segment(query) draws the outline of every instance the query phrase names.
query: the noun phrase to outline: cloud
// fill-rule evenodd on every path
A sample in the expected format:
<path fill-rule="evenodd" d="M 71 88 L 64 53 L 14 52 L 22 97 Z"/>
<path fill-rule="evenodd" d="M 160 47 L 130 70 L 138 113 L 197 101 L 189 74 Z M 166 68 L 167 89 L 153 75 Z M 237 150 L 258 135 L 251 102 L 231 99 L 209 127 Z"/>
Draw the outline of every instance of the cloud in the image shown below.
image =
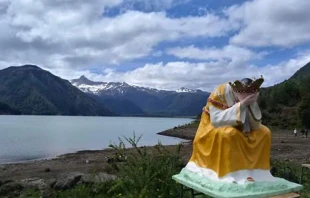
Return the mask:
<path fill-rule="evenodd" d="M 120 12 L 125 12 L 129 10 L 138 10 L 146 12 L 154 12 L 163 11 L 168 9 L 172 7 L 177 5 L 186 3 L 190 1 L 191 0 L 125 0 L 127 1 L 123 1 L 123 3 L 118 6 Z"/>
<path fill-rule="evenodd" d="M 191 45 L 192 46 L 182 47 L 177 47 L 168 49 L 167 52 L 168 54 L 173 55 L 180 58 L 184 58 L 200 60 L 213 60 L 226 59 L 234 61 L 235 60 L 240 60 L 246 61 L 248 60 L 262 58 L 264 54 L 265 56 L 268 52 L 263 52 L 257 53 L 245 48 L 232 45 L 229 45 L 222 48 L 218 48 L 214 47 L 201 49 Z"/>
<path fill-rule="evenodd" d="M 239 45 L 255 47 L 269 46 L 292 47 L 305 43 L 310 41 L 310 14 L 308 10 L 310 6 L 310 1 L 306 0 L 287 0 L 283 1 L 273 0 L 255 0 L 249 1 L 237 6 L 235 5 L 225 11 L 231 22 L 239 23 L 240 31 L 230 39 L 230 43 Z"/>
<path fill-rule="evenodd" d="M 208 14 L 197 17 L 190 16 L 181 18 L 169 18 L 165 12 L 152 12 L 148 13 L 137 11 L 128 11 L 114 17 L 108 17 L 104 15 L 105 8 L 109 8 L 121 5 L 123 1 L 119 0 L 96 0 L 92 1 L 72 0 L 58 0 L 54 1 L 40 0 L 18 0 L 14 1 L 1 1 L 0 4 L 1 13 L 0 24 L 3 30 L 0 34 L 0 43 L 2 47 L 0 50 L 0 59 L 4 62 L 16 64 L 21 63 L 32 63 L 52 68 L 53 67 L 87 68 L 95 65 L 116 64 L 144 57 L 152 54 L 154 47 L 164 41 L 178 41 L 176 40 L 197 37 L 217 37 L 225 35 L 234 28 L 227 20 L 212 14 Z"/>
<path fill-rule="evenodd" d="M 174 90 L 183 87 L 196 89 L 197 88 L 208 91 L 212 91 L 219 84 L 247 77 L 253 78 L 254 77 L 259 77 L 263 75 L 265 79 L 263 86 L 265 87 L 273 85 L 291 77 L 296 71 L 310 61 L 310 51 L 305 51 L 296 55 L 296 57 L 282 62 L 278 64 L 261 66 L 250 65 L 245 61 L 238 61 L 234 62 L 223 59 L 217 61 L 193 63 L 189 62 L 174 62 L 150 64 L 145 64 L 144 66 L 131 71 L 123 72 L 118 72 L 113 69 L 105 70 L 103 75 L 88 73 L 86 76 L 95 81 L 124 81 L 130 84 L 141 86 L 151 87 L 161 89 Z"/>
<path fill-rule="evenodd" d="M 176 89 L 180 87 L 197 88 L 210 91 L 218 84 L 248 76 L 253 77 L 263 74 L 266 79 L 265 86 L 280 82 L 290 76 L 299 68 L 310 60 L 310 52 L 306 51 L 289 60 L 282 60 L 277 64 L 260 67 L 249 63 L 254 59 L 264 58 L 265 52 L 254 47 L 275 46 L 272 50 L 278 50 L 277 46 L 285 47 L 292 47 L 310 41 L 310 16 L 307 10 L 309 2 L 305 0 L 289 0 L 279 3 L 274 0 L 258 0 L 248 1 L 240 5 L 232 6 L 225 10 L 225 16 L 216 14 L 212 10 L 201 15 L 179 17 L 171 17 L 173 13 L 166 14 L 165 10 L 189 0 L 157 0 L 153 1 L 133 0 L 94 0 L 90 1 L 78 0 L 0 0 L 0 69 L 11 65 L 36 64 L 66 79 L 70 79 L 85 75 L 93 80 L 110 81 L 122 81 L 141 86 L 148 86 L 163 89 Z M 199 48 L 194 45 L 195 42 L 214 41 L 211 39 L 223 37 L 225 41 L 234 33 L 224 48 L 219 46 Z M 126 68 L 121 68 L 123 63 L 135 64 L 136 58 L 142 66 L 130 71 Z M 165 53 L 174 56 L 167 59 L 171 62 L 148 63 L 143 62 L 144 58 L 153 62 L 161 57 L 166 58 Z M 118 15 L 107 15 L 109 9 L 123 9 Z M 166 49 L 162 46 L 170 46 L 176 44 L 172 48 Z M 184 47 L 180 47 L 177 43 L 188 44 Z M 143 6 L 136 10 L 136 5 Z"/>

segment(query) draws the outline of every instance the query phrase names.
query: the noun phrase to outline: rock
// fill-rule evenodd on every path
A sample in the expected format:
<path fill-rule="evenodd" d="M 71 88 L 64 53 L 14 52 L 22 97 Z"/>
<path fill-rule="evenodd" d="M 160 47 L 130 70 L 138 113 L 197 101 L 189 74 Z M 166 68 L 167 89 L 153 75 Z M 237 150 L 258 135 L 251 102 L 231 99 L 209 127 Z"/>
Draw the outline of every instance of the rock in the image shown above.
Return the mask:
<path fill-rule="evenodd" d="M 11 197 L 9 196 L 18 197 L 16 196 L 20 195 L 21 191 L 23 190 L 23 186 L 19 183 L 15 182 L 10 182 L 5 184 L 0 187 L 0 197 L 5 196 Z"/>
<path fill-rule="evenodd" d="M 45 168 L 44 172 L 50 172 L 51 171 L 50 168 Z"/>
<path fill-rule="evenodd" d="M 46 181 L 47 185 L 51 188 L 54 188 L 54 186 L 57 182 L 57 180 L 55 179 L 51 179 Z"/>
<path fill-rule="evenodd" d="M 46 184 L 46 183 L 43 179 L 35 178 L 27 178 L 29 179 L 24 179 L 20 180 L 20 182 L 24 187 L 28 188 L 32 188 L 39 189 L 45 186 Z"/>
<path fill-rule="evenodd" d="M 57 179 L 57 181 L 53 186 L 54 189 L 58 190 L 62 190 L 69 189 L 75 186 L 80 180 L 83 174 L 79 173 L 70 173 L 70 174 L 62 176 L 61 178 Z"/>
<path fill-rule="evenodd" d="M 81 180 L 80 179 L 79 184 L 86 184 L 95 183 L 99 183 L 107 181 L 116 179 L 116 176 L 114 175 L 109 174 L 101 172 L 100 173 L 92 174 L 86 174 L 82 175 Z"/>
<path fill-rule="evenodd" d="M 7 183 L 13 182 L 13 180 L 3 180 L 5 181 L 0 181 L 0 186 L 1 186 Z"/>
<path fill-rule="evenodd" d="M 45 181 L 45 180 L 37 178 L 28 178 L 30 179 L 25 179 L 20 181 L 23 185 L 23 186 L 27 188 L 32 188 L 37 189 L 39 190 L 41 195 L 40 197 L 43 198 L 51 198 L 55 197 L 54 194 L 54 193 L 49 184 L 49 182 Z"/>

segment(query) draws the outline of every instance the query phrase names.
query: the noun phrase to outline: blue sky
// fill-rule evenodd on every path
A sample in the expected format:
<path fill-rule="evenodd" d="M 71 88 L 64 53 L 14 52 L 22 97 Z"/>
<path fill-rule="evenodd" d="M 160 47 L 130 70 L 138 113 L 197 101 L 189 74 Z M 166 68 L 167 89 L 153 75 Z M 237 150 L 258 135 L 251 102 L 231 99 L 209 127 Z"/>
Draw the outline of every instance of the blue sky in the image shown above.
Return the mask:
<path fill-rule="evenodd" d="M 0 35 L 0 69 L 12 65 L 35 64 L 65 79 L 72 79 L 84 75 L 92 80 L 101 81 L 124 81 L 131 84 L 169 90 L 177 89 L 183 87 L 211 91 L 216 85 L 229 81 L 246 77 L 256 77 L 264 74 L 265 80 L 264 86 L 270 86 L 287 79 L 310 60 L 310 14 L 307 9 L 310 5 L 310 0 L 253 0 L 249 1 L 233 0 L 99 0 L 88 1 L 78 0 L 55 1 L 33 0 L 0 0 L 0 24 L 2 28 Z"/>

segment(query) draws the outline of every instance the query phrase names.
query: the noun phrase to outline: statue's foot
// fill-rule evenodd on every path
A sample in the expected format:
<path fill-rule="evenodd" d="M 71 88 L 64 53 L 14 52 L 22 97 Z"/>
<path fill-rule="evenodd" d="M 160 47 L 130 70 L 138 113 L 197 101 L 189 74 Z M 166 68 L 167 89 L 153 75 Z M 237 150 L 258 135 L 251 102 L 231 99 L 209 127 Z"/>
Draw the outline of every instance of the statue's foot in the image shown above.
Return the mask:
<path fill-rule="evenodd" d="M 251 177 L 247 177 L 247 181 L 254 182 L 254 179 Z"/>

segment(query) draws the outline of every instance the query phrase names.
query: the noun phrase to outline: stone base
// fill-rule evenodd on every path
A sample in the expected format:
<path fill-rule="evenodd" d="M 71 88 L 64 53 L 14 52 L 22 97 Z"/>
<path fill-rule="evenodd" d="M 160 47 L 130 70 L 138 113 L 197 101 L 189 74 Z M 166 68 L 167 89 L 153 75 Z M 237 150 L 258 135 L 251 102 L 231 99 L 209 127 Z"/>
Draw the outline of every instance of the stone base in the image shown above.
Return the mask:
<path fill-rule="evenodd" d="M 292 192 L 296 192 L 301 191 L 303 187 L 299 184 L 293 183 L 281 178 L 276 178 L 276 181 L 270 182 L 263 182 L 257 181 L 251 182 L 247 182 L 243 184 L 227 183 L 225 182 L 213 181 L 201 176 L 186 169 L 183 169 L 178 175 L 174 175 L 172 178 L 181 184 L 202 193 L 213 197 L 232 198 L 260 198 L 274 196 Z"/>

